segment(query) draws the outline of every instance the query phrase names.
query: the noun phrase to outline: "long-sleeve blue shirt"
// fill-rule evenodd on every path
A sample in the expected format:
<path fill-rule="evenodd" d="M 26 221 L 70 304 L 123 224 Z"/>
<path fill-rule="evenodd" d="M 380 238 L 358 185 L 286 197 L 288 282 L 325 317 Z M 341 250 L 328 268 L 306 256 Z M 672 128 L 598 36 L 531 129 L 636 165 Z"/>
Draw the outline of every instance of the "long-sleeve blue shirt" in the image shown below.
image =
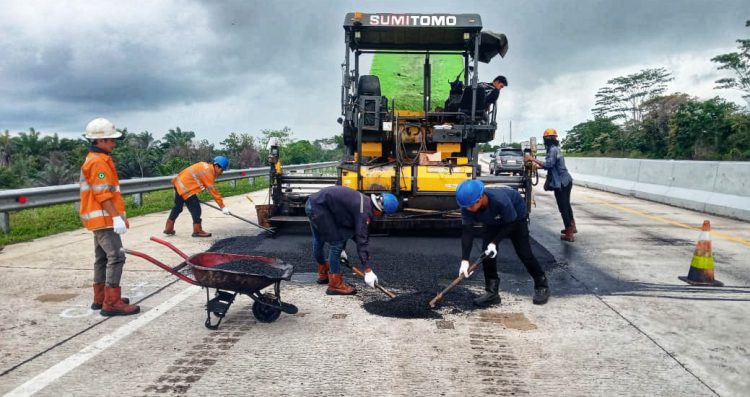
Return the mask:
<path fill-rule="evenodd" d="M 342 241 L 351 238 L 356 242 L 359 258 L 364 267 L 369 267 L 369 232 L 368 228 L 373 214 L 371 201 L 367 196 L 353 189 L 341 186 L 331 186 L 322 189 L 310 196 L 308 200 L 311 206 L 311 221 L 314 225 L 319 238 L 323 241 L 328 242 Z"/>
<path fill-rule="evenodd" d="M 559 147 L 554 145 L 547 149 L 543 168 L 548 171 L 547 177 L 550 178 L 550 184 L 553 189 L 559 189 L 572 183 L 572 178 L 566 167 L 564 158 Z"/>
<path fill-rule="evenodd" d="M 484 208 L 475 212 L 471 212 L 465 209 L 461 209 L 462 219 L 462 224 L 469 226 L 477 223 L 481 223 L 486 226 L 500 226 L 511 223 L 517 220 L 526 218 L 527 214 L 526 204 L 523 198 L 515 189 L 507 188 L 488 188 L 483 191 L 488 197 L 488 205 Z"/>

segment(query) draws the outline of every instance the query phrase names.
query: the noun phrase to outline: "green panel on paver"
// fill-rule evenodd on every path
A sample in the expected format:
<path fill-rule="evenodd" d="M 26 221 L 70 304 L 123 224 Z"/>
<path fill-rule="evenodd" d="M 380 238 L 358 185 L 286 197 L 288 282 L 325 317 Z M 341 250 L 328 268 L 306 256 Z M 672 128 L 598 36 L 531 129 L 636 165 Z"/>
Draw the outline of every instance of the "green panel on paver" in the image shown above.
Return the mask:
<path fill-rule="evenodd" d="M 390 102 L 395 99 L 396 110 L 423 111 L 422 100 L 424 55 L 394 54 L 375 54 L 371 66 L 370 73 L 379 77 L 381 88 L 381 95 L 386 96 Z M 463 57 L 459 55 L 430 55 L 432 88 L 431 111 L 437 106 L 442 107 L 449 94 L 450 88 L 449 82 L 454 80 L 456 76 L 463 71 Z"/>

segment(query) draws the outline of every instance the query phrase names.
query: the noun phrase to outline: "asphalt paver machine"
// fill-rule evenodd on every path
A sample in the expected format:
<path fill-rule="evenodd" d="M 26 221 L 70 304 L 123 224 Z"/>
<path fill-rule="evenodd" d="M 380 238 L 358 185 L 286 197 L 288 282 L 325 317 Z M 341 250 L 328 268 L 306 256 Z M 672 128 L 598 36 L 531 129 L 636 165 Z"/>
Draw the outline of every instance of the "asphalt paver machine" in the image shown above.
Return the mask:
<path fill-rule="evenodd" d="M 459 228 L 460 218 L 455 199 L 455 188 L 465 179 L 479 178 L 490 184 L 499 183 L 519 190 L 529 198 L 531 193 L 525 177 L 481 177 L 477 145 L 491 141 L 495 138 L 497 111 L 495 103 L 498 93 L 479 81 L 479 62 L 488 63 L 498 55 L 504 57 L 509 47 L 505 35 L 482 30 L 481 17 L 476 14 L 371 14 L 355 12 L 347 14 L 344 21 L 345 58 L 342 64 L 341 116 L 338 120 L 342 127 L 345 154 L 337 170 L 335 183 L 366 193 L 391 192 L 400 200 L 400 210 L 397 214 L 377 220 L 371 226 L 377 230 L 433 229 Z M 360 73 L 361 56 L 366 54 L 403 54 L 424 59 L 421 79 L 417 77 L 411 86 L 422 97 L 421 110 L 403 110 L 397 100 L 382 95 L 380 76 Z M 283 190 L 292 180 L 272 165 L 272 178 L 279 187 L 274 191 L 275 216 L 269 218 L 272 224 L 304 216 L 303 208 L 305 197 L 285 195 Z M 463 69 L 452 83 L 444 81 L 438 83 L 450 84 L 449 98 L 432 98 L 431 56 L 456 56 L 463 61 Z"/>

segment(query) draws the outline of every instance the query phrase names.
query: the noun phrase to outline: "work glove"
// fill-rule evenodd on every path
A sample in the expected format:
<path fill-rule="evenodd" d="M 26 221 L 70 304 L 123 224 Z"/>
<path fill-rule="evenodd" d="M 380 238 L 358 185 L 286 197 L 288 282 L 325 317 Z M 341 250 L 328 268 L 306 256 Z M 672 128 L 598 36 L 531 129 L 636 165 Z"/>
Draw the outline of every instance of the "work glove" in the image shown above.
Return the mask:
<path fill-rule="evenodd" d="M 495 258 L 497 254 L 497 250 L 496 245 L 495 243 L 489 243 L 484 253 L 488 258 Z"/>
<path fill-rule="evenodd" d="M 231 211 L 226 206 L 222 208 L 222 212 L 223 214 L 229 216 L 227 215 L 231 215 Z"/>
<path fill-rule="evenodd" d="M 374 272 L 370 271 L 366 271 L 364 275 L 364 280 L 367 285 L 372 288 L 376 287 L 375 286 L 375 283 L 377 283 L 378 279 Z"/>
<path fill-rule="evenodd" d="M 468 260 L 462 260 L 460 266 L 459 273 L 458 273 L 460 277 L 463 274 L 465 278 L 468 278 L 473 272 L 472 273 L 468 273 L 468 269 L 470 264 Z"/>
<path fill-rule="evenodd" d="M 125 234 L 127 231 L 127 226 L 125 222 L 122 217 L 118 216 L 112 218 L 113 220 L 113 228 L 115 233 L 120 234 Z"/>

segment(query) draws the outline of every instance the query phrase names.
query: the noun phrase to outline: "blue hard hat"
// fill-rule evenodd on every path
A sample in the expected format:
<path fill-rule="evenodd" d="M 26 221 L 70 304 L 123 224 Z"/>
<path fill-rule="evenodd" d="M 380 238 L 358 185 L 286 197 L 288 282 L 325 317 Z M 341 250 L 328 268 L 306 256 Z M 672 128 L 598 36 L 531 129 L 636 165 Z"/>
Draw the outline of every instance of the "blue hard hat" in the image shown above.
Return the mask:
<path fill-rule="evenodd" d="M 392 214 L 397 211 L 399 206 L 399 202 L 395 195 L 388 193 L 382 193 L 383 205 L 383 209 L 385 214 Z"/>
<path fill-rule="evenodd" d="M 387 214 L 392 214 L 397 211 L 399 206 L 399 202 L 395 195 L 388 193 L 384 193 L 380 194 L 371 194 L 371 198 L 372 202 L 377 209 Z"/>
<path fill-rule="evenodd" d="M 219 166 L 222 170 L 226 171 L 228 169 L 229 165 L 229 160 L 224 156 L 217 156 L 213 159 L 213 163 Z"/>
<path fill-rule="evenodd" d="M 471 180 L 465 180 L 459 184 L 456 190 L 456 201 L 460 208 L 466 208 L 475 204 L 482 196 L 484 189 L 484 183 L 478 180 L 469 179 Z"/>

